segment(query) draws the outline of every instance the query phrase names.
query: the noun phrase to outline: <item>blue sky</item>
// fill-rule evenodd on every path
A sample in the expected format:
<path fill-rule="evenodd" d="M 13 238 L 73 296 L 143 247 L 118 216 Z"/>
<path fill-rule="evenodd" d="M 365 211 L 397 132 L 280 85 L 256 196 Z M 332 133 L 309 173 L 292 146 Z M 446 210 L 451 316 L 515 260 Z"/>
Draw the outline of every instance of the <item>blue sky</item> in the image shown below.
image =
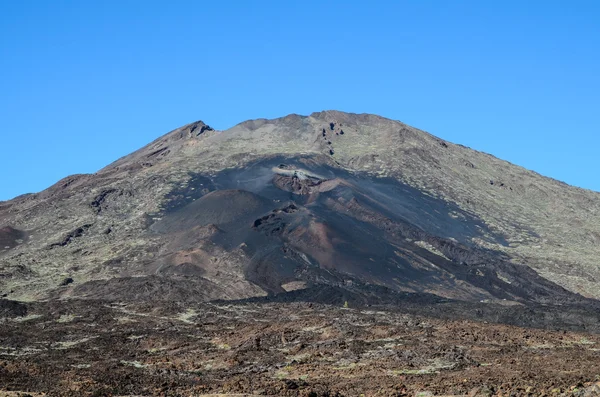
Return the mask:
<path fill-rule="evenodd" d="M 247 119 L 309 113 L 326 109 L 374 113 L 405 122 L 443 138 L 481 150 L 571 184 L 600 191 L 599 165 L 600 129 L 600 1 L 378 1 L 262 1 L 24 1 L 0 1 L 0 133 L 2 152 L 0 159 L 0 200 L 43 189 L 69 174 L 93 172 L 172 129 L 199 119 L 221 130 Z"/>

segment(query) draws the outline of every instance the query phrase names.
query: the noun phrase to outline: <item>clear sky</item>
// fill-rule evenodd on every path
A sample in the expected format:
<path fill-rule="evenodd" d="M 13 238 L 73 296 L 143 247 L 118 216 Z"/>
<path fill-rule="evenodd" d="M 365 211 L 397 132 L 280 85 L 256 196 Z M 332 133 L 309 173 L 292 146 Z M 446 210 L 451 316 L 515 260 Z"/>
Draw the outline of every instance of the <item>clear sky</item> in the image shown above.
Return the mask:
<path fill-rule="evenodd" d="M 200 119 L 218 129 L 225 129 L 247 119 L 279 117 L 291 113 L 306 114 L 327 109 L 374 113 L 397 119 L 451 141 L 483 151 L 574 185 L 600 191 L 600 1 L 499 1 L 304 1 L 61 1 L 0 1 L 0 200 L 44 189 L 68 174 L 93 172 L 178 126 Z"/>

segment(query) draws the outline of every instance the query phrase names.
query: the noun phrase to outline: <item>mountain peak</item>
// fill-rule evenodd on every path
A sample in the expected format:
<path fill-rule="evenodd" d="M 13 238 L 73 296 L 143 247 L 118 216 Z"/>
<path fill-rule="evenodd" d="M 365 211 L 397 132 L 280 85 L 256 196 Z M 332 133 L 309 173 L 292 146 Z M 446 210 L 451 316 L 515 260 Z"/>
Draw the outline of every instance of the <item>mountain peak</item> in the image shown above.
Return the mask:
<path fill-rule="evenodd" d="M 600 204 L 599 194 L 571 187 L 480 152 L 450 143 L 397 121 L 370 114 L 358 114 L 329 110 L 305 116 L 294 114 L 275 119 L 248 120 L 224 131 L 216 131 L 200 120 L 174 130 L 93 175 L 70 176 L 43 192 L 0 205 L 0 227 L 8 243 L 0 251 L 0 290 L 12 290 L 12 298 L 37 299 L 53 296 L 95 296 L 107 291 L 114 297 L 129 277 L 193 277 L 193 287 L 207 292 L 203 299 L 240 298 L 281 293 L 289 283 L 344 285 L 345 281 L 381 285 L 394 291 L 430 292 L 457 299 L 508 299 L 520 302 L 577 301 L 577 294 L 600 297 L 593 280 L 600 279 L 596 258 L 600 255 L 598 229 Z M 66 275 L 76 281 L 67 287 L 58 285 Z"/>

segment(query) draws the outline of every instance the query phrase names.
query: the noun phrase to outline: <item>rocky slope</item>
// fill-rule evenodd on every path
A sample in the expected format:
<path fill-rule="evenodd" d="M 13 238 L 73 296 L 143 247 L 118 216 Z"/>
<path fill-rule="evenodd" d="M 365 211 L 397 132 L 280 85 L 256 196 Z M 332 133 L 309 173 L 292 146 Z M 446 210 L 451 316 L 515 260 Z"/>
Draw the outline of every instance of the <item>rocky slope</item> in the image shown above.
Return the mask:
<path fill-rule="evenodd" d="M 323 285 L 364 296 L 410 292 L 476 302 L 595 305 L 589 298 L 599 298 L 600 265 L 600 194 L 566 185 L 485 154 L 440 139 L 402 123 L 377 116 L 326 111 L 307 116 L 291 115 L 275 120 L 250 120 L 225 131 L 216 131 L 199 121 L 171 132 L 92 175 L 72 175 L 46 190 L 0 203 L 0 295 L 13 300 L 33 300 L 74 297 L 135 301 L 148 299 L 208 301 L 218 299 L 243 299 L 292 293 Z M 385 293 L 371 292 L 380 287 Z"/>

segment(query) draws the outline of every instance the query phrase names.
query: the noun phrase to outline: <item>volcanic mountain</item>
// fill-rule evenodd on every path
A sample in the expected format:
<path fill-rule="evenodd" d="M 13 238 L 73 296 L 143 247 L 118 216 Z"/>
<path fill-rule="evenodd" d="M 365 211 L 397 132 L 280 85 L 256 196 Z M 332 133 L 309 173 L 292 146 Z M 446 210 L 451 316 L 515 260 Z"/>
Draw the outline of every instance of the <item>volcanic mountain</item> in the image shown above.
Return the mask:
<path fill-rule="evenodd" d="M 369 303 L 406 295 L 474 302 L 495 302 L 507 305 L 531 304 L 592 305 L 600 295 L 600 194 L 570 186 L 477 151 L 441 139 L 400 122 L 373 115 L 324 111 L 307 116 L 291 115 L 279 119 L 246 121 L 226 131 L 217 131 L 200 121 L 179 128 L 94 174 L 69 176 L 41 193 L 24 195 L 0 204 L 0 295 L 11 300 L 36 300 L 82 298 L 118 301 L 173 300 L 201 301 L 255 299 L 330 299 L 333 295 Z"/>

